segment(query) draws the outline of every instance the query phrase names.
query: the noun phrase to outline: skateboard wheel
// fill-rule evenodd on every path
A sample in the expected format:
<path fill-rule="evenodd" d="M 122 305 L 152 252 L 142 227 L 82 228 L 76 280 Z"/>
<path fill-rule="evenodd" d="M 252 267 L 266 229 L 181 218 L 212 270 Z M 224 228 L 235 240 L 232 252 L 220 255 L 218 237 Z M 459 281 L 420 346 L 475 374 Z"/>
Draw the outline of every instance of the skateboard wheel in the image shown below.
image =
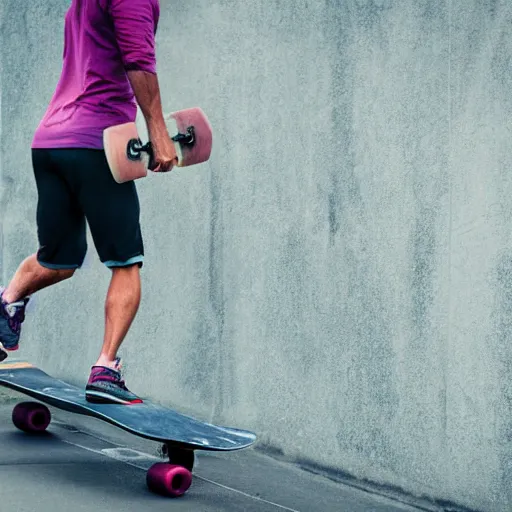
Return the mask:
<path fill-rule="evenodd" d="M 156 463 L 148 470 L 146 479 L 148 488 L 152 491 L 159 494 L 172 497 L 178 497 L 183 495 L 188 489 L 192 482 L 192 474 L 185 467 L 164 463 Z"/>
<path fill-rule="evenodd" d="M 51 414 L 49 409 L 42 404 L 35 402 L 24 402 L 15 406 L 12 413 L 12 420 L 14 425 L 21 430 L 28 433 L 40 433 L 46 430 L 51 421 Z"/>

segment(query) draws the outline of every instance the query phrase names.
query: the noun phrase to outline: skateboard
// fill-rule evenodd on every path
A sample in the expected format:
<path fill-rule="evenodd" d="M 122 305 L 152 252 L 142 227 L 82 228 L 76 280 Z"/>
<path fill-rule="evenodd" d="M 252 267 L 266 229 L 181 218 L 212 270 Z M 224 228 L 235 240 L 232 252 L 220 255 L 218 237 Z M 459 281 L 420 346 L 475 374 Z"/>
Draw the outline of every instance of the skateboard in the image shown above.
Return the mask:
<path fill-rule="evenodd" d="M 239 450 L 250 446 L 256 441 L 256 435 L 249 431 L 219 426 L 199 421 L 168 408 L 148 402 L 130 405 L 90 403 L 86 401 L 84 390 L 52 377 L 27 361 L 13 360 L 8 363 L 0 363 L 0 384 L 38 400 L 40 402 L 25 402 L 15 405 L 12 414 L 12 421 L 17 428 L 29 434 L 44 433 L 51 421 L 51 411 L 42 402 L 62 410 L 93 417 L 111 424 L 140 437 L 162 443 L 162 453 L 170 462 L 156 462 L 147 472 L 146 481 L 148 488 L 155 493 L 171 497 L 179 497 L 186 493 L 191 484 L 195 450 L 224 451 Z"/>
<path fill-rule="evenodd" d="M 110 127 L 104 130 L 103 135 L 104 149 L 109 167 L 116 182 L 121 183 L 142 178 L 147 176 L 147 171 L 155 168 L 152 145 L 150 141 L 144 145 L 139 137 L 135 122 L 131 122 Z M 205 162 L 209 159 L 212 147 L 212 131 L 209 121 L 203 111 L 199 107 L 176 111 L 165 117 L 166 126 L 169 132 L 174 134 L 171 138 L 174 143 L 178 159 L 176 167 L 185 167 Z"/>

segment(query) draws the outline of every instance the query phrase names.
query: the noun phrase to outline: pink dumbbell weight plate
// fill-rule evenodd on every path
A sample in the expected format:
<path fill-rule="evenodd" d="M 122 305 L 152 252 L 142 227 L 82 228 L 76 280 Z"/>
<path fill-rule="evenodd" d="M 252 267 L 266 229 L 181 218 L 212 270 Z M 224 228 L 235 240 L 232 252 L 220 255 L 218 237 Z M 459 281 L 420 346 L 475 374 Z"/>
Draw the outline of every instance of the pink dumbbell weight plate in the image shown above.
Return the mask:
<path fill-rule="evenodd" d="M 135 123 L 126 123 L 108 128 L 104 131 L 104 148 L 109 166 L 116 182 L 121 183 L 141 178 L 147 176 L 147 170 L 151 167 L 152 153 L 151 143 L 143 144 L 139 137 Z M 196 107 L 175 112 L 167 116 L 165 120 L 170 136 L 174 142 L 178 159 L 177 167 L 185 167 L 205 162 L 209 159 L 212 147 L 212 132 L 210 124 L 204 112 L 200 108 Z"/>

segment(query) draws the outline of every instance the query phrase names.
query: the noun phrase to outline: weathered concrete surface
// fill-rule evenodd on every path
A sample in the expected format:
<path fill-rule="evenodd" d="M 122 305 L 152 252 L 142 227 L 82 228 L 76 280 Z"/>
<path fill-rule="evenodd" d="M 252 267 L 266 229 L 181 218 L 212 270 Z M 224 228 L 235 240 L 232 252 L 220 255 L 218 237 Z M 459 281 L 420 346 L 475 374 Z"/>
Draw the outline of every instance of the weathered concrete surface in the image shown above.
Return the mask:
<path fill-rule="evenodd" d="M 313 2 L 230 2 L 217 0 L 198 7 L 188 3 L 163 2 L 157 53 L 166 111 L 201 104 L 215 128 L 215 146 L 210 164 L 139 182 L 146 244 L 143 305 L 123 350 L 130 387 L 144 395 L 182 406 L 206 419 L 256 429 L 264 443 L 278 448 L 290 459 L 303 459 L 366 479 L 486 511 L 511 510 L 512 297 L 512 180 L 510 176 L 512 5 L 504 0 L 361 0 Z M 5 0 L 2 30 L 2 200 L 0 208 L 3 236 L 1 271 L 5 282 L 23 257 L 36 249 L 35 188 L 31 174 L 29 146 L 32 134 L 48 102 L 60 70 L 63 16 L 68 0 L 21 2 Z M 97 261 L 92 245 L 87 266 L 74 281 L 40 293 L 25 328 L 24 354 L 63 378 L 84 380 L 101 344 L 103 300 L 110 275 Z"/>

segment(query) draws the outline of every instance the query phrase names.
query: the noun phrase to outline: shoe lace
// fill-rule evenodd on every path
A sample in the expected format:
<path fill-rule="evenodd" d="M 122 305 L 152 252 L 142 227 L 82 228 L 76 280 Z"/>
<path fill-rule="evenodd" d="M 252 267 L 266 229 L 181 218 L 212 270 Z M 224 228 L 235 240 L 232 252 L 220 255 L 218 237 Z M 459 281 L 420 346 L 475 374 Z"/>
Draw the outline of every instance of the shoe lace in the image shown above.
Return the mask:
<path fill-rule="evenodd" d="M 24 305 L 25 305 L 23 301 L 19 301 L 8 304 L 5 305 L 5 309 L 8 315 L 12 318 L 16 317 L 16 313 L 19 313 L 18 317 L 23 321 L 24 317 Z"/>
<path fill-rule="evenodd" d="M 115 369 L 108 369 L 110 370 L 115 373 L 115 374 L 118 385 L 124 389 L 127 389 L 125 383 L 125 381 L 123 377 L 123 371 L 122 362 L 120 358 L 116 358 L 116 365 Z"/>
<path fill-rule="evenodd" d="M 7 304 L 4 303 L 4 310 L 8 318 L 8 322 L 12 330 L 18 333 L 25 318 L 25 303 L 22 301 L 18 301 L 13 303 Z"/>

